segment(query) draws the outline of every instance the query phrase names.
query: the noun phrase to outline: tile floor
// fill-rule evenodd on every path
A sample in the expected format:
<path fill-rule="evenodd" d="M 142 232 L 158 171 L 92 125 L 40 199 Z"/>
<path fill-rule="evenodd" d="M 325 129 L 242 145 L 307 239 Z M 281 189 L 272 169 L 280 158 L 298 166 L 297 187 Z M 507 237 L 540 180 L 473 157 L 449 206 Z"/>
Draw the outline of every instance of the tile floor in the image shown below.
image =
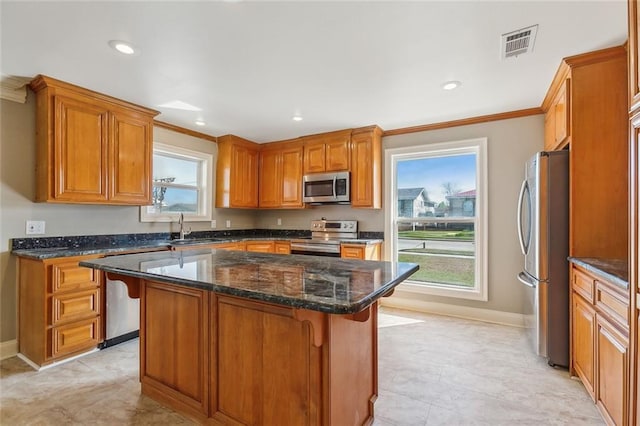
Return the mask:
<path fill-rule="evenodd" d="M 596 408 L 579 382 L 569 378 L 566 371 L 552 369 L 529 351 L 522 329 L 446 317 L 384 309 L 380 318 L 379 349 L 379 395 L 374 426 L 433 425 L 603 425 Z M 0 425 L 116 425 L 137 424 L 170 425 L 191 424 L 190 420 L 141 395 L 137 378 L 138 364 L 138 344 L 137 339 L 81 358 L 37 373 L 16 357 L 0 362 Z"/>

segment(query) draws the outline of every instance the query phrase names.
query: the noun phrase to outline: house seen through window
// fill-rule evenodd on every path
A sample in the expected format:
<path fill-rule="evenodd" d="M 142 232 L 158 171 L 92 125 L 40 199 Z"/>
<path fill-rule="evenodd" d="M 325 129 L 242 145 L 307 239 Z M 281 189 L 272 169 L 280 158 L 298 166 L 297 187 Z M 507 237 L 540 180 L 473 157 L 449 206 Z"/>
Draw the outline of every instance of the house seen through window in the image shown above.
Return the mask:
<path fill-rule="evenodd" d="M 392 189 L 387 207 L 387 235 L 391 236 L 390 241 L 392 260 L 419 264 L 421 269 L 407 281 L 406 287 L 434 294 L 486 300 L 486 268 L 484 264 L 486 218 L 482 207 L 486 200 L 485 179 L 485 139 L 453 143 L 425 145 L 417 147 L 390 149 L 386 153 L 387 175 Z"/>

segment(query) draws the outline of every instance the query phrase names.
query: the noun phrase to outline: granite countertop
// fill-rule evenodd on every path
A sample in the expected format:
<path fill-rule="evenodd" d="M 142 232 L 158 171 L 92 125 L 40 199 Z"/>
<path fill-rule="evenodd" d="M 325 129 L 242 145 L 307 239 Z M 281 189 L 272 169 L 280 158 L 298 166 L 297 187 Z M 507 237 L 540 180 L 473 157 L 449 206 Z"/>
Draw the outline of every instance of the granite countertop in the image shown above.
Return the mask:
<path fill-rule="evenodd" d="M 611 283 L 621 286 L 625 289 L 629 289 L 628 276 L 628 263 L 626 259 L 585 258 L 581 257 L 569 257 L 569 260 L 573 263 L 595 274 L 599 275 Z"/>
<path fill-rule="evenodd" d="M 259 234 L 245 235 L 209 236 L 205 233 L 182 240 L 179 244 L 167 234 L 144 234 L 139 239 L 137 234 L 132 234 L 130 239 L 127 235 L 84 237 L 62 237 L 50 239 L 42 238 L 42 244 L 33 243 L 29 244 L 24 244 L 27 248 L 14 247 L 11 253 L 17 256 L 39 260 L 66 257 L 81 256 L 99 254 L 114 254 L 141 251 L 154 251 L 168 250 L 174 247 L 196 246 L 206 244 L 239 242 L 246 241 L 289 241 L 303 237 L 299 235 L 269 235 Z M 382 243 L 383 239 L 369 238 L 361 238 L 342 241 L 351 244 L 369 244 Z"/>
<path fill-rule="evenodd" d="M 359 312 L 370 305 L 418 270 L 418 265 L 411 263 L 397 263 L 377 261 L 367 261 L 298 255 L 283 256 L 276 254 L 204 249 L 171 251 L 134 254 L 82 261 L 79 265 L 105 271 L 140 278 L 181 285 L 295 308 L 308 309 L 333 314 L 346 314 Z"/>

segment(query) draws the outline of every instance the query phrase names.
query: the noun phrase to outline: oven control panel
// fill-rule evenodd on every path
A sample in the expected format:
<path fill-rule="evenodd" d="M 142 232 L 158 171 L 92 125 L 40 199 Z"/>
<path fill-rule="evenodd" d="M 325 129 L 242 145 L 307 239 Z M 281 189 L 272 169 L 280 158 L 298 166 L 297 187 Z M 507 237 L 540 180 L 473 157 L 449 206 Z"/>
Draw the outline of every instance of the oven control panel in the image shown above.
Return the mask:
<path fill-rule="evenodd" d="M 311 223 L 311 231 L 314 232 L 318 231 L 321 232 L 348 232 L 353 233 L 357 232 L 357 221 L 353 220 L 313 220 Z"/>

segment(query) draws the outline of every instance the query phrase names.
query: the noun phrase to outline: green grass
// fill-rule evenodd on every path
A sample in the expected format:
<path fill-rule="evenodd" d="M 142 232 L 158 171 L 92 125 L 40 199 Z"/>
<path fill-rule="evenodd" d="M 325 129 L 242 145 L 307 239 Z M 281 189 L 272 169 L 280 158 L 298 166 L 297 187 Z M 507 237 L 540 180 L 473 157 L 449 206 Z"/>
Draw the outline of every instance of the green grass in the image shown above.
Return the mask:
<path fill-rule="evenodd" d="M 431 254 L 450 255 L 473 256 L 475 251 L 451 250 L 438 249 L 424 248 L 412 248 L 410 249 L 405 249 L 401 251 L 404 253 L 422 253 Z"/>
<path fill-rule="evenodd" d="M 408 279 L 412 281 L 418 281 L 457 285 L 471 287 L 474 285 L 474 258 L 458 258 L 435 256 L 427 256 L 402 252 L 398 254 L 398 262 L 407 262 L 419 264 L 420 269 Z"/>
<path fill-rule="evenodd" d="M 398 238 L 421 239 L 430 239 L 468 241 L 474 241 L 474 231 L 466 230 L 423 230 L 419 231 L 402 231 L 398 232 Z"/>

